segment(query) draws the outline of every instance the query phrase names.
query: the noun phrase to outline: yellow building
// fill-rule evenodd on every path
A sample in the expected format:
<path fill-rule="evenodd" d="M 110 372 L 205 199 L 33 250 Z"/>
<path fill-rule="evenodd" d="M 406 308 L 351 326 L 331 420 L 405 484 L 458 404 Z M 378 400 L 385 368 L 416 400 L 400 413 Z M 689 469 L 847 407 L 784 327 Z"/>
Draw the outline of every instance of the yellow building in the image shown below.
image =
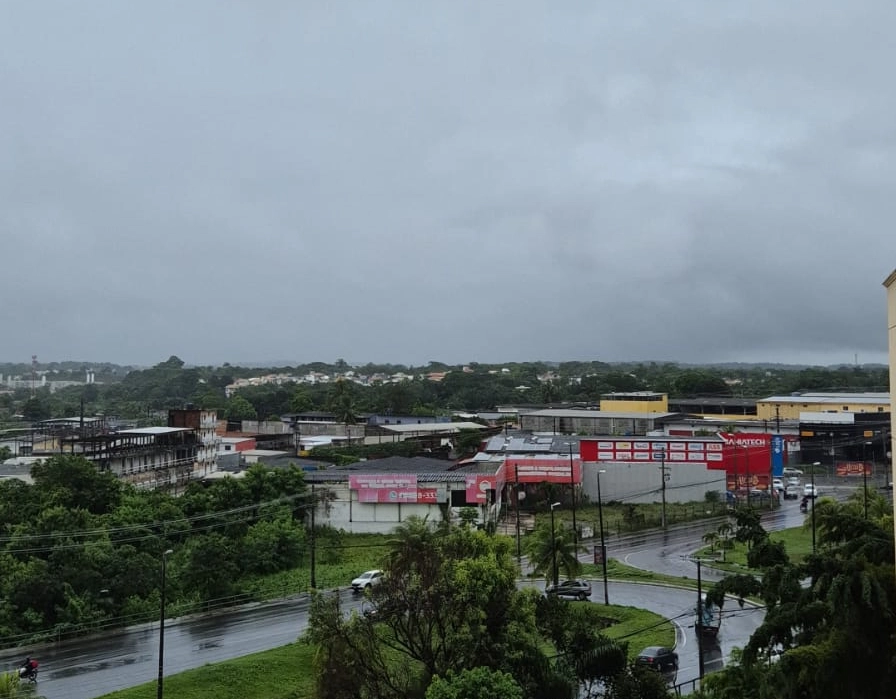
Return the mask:
<path fill-rule="evenodd" d="M 635 413 L 668 413 L 668 394 L 648 391 L 639 391 L 637 392 L 618 392 L 603 394 L 600 401 L 600 410 L 608 412 Z"/>
<path fill-rule="evenodd" d="M 890 413 L 890 393 L 838 393 L 808 392 L 799 395 L 773 396 L 757 401 L 757 419 L 762 420 L 773 421 L 778 419 L 783 420 L 800 420 L 800 413 Z"/>

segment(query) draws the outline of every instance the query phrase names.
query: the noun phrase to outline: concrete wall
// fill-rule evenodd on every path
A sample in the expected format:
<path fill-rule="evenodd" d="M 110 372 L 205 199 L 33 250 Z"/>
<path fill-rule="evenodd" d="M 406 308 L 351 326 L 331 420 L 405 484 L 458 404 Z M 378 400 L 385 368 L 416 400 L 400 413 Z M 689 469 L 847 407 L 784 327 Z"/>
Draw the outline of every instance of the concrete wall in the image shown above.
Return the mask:
<path fill-rule="evenodd" d="M 438 504 L 358 503 L 357 494 L 349 489 L 347 484 L 315 484 L 318 496 L 326 490 L 329 494 L 329 499 L 318 507 L 315 514 L 317 524 L 324 525 L 354 533 L 389 533 L 399 524 L 411 516 L 427 517 L 432 522 L 442 521 L 442 513 Z M 438 502 L 446 502 L 448 498 L 446 484 L 421 484 L 421 487 L 437 487 L 437 498 Z"/>
<path fill-rule="evenodd" d="M 662 498 L 661 489 L 662 485 L 660 464 L 655 462 L 629 462 L 599 463 L 585 462 L 583 466 L 583 477 L 582 492 L 593 502 L 597 502 L 597 470 L 606 470 L 600 477 L 601 497 L 604 502 L 617 500 L 629 503 L 645 503 L 660 502 Z M 726 490 L 726 474 L 724 470 L 710 470 L 703 464 L 667 462 L 666 503 L 704 501 L 706 491 L 718 491 L 723 498 Z"/>

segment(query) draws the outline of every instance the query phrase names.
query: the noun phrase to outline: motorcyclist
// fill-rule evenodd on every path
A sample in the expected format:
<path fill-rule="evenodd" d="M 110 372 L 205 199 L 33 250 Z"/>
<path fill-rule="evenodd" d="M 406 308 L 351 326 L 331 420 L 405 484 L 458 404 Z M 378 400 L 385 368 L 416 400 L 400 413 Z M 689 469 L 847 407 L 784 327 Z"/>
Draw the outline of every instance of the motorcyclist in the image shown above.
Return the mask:
<path fill-rule="evenodd" d="M 38 664 L 39 663 L 28 656 L 20 667 L 20 676 L 32 680 L 36 680 Z"/>
<path fill-rule="evenodd" d="M 804 496 L 801 501 L 800 506 L 800 510 L 804 512 L 808 510 L 809 497 Z"/>

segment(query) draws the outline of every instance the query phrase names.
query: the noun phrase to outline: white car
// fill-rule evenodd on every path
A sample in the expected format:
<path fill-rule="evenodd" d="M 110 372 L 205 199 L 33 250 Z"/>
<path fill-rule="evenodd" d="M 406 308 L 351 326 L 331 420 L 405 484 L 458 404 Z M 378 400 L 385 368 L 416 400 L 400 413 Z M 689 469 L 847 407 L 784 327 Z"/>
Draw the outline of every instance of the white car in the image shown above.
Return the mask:
<path fill-rule="evenodd" d="M 772 489 L 776 491 L 783 491 L 785 488 L 783 480 L 778 478 L 774 478 L 772 482 Z"/>
<path fill-rule="evenodd" d="M 784 467 L 783 470 L 783 476 L 799 476 L 803 475 L 803 471 L 799 469 L 792 467 Z"/>
<path fill-rule="evenodd" d="M 801 487 L 801 480 L 797 477 L 790 477 L 787 481 L 787 487 Z"/>
<path fill-rule="evenodd" d="M 384 575 L 383 571 L 378 569 L 365 572 L 351 581 L 351 587 L 354 592 L 361 592 L 381 583 Z"/>
<path fill-rule="evenodd" d="M 815 486 L 810 483 L 804 486 L 803 493 L 804 497 L 811 498 L 815 498 L 819 497 L 820 493 L 819 489 Z"/>

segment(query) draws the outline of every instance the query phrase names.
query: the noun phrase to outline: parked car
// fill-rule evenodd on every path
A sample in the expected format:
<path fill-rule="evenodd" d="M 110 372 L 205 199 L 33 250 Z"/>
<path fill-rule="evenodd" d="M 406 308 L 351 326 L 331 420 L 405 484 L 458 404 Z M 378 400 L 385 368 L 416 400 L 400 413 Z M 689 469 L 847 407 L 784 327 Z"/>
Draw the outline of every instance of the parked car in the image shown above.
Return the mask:
<path fill-rule="evenodd" d="M 783 476 L 803 476 L 803 471 L 794 467 L 783 467 Z"/>
<path fill-rule="evenodd" d="M 561 597 L 572 597 L 583 601 L 591 596 L 592 590 L 590 582 L 583 580 L 568 580 L 560 582 L 557 586 L 550 584 L 545 589 L 545 594 Z"/>
<path fill-rule="evenodd" d="M 804 486 L 803 493 L 804 497 L 813 499 L 819 497 L 820 493 L 819 489 L 811 483 L 809 483 Z"/>
<path fill-rule="evenodd" d="M 678 667 L 678 655 L 672 648 L 657 646 L 652 646 L 643 649 L 636 658 L 635 663 L 641 665 L 651 668 L 667 676 L 676 674 Z"/>
<path fill-rule="evenodd" d="M 351 587 L 354 592 L 361 592 L 381 583 L 383 579 L 384 574 L 382 570 L 371 570 L 363 573 L 351 581 Z"/>

